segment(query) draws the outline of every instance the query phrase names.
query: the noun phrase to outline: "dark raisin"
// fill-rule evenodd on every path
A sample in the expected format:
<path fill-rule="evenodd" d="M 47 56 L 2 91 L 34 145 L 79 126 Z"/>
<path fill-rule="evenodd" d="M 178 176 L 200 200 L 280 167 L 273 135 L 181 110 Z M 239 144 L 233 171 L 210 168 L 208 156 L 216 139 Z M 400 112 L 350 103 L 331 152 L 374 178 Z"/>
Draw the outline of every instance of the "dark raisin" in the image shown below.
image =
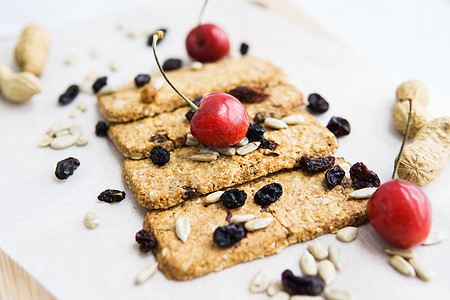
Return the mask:
<path fill-rule="evenodd" d="M 101 90 L 106 84 L 107 86 L 107 77 L 105 76 L 97 79 L 94 83 L 92 87 L 95 94 Z"/>
<path fill-rule="evenodd" d="M 148 37 L 147 44 L 148 46 L 152 47 L 153 39 L 153 34 L 152 34 Z M 167 33 L 167 29 L 165 28 L 161 28 L 154 31 L 162 31 L 166 34 Z M 156 43 L 158 45 L 164 38 L 165 37 L 158 39 Z"/>
<path fill-rule="evenodd" d="M 241 55 L 245 55 L 247 54 L 249 49 L 249 45 L 246 43 L 241 43 L 240 48 L 240 53 Z"/>
<path fill-rule="evenodd" d="M 237 223 L 236 223 L 225 226 L 222 226 L 217 228 L 214 232 L 213 239 L 215 243 L 221 247 L 227 248 L 231 247 L 243 239 L 245 234 L 244 229 L 242 225 Z"/>
<path fill-rule="evenodd" d="M 188 186 L 183 186 L 183 189 L 185 189 L 185 192 L 181 199 L 183 199 L 187 200 L 192 199 L 199 196 L 198 190 L 196 188 L 192 188 Z"/>
<path fill-rule="evenodd" d="M 304 155 L 301 158 L 300 163 L 300 167 L 304 170 L 308 172 L 315 173 L 321 172 L 326 170 L 333 166 L 335 159 L 333 156 L 324 157 L 320 158 L 316 158 Z"/>
<path fill-rule="evenodd" d="M 259 205 L 263 206 L 267 206 L 276 201 L 281 197 L 282 193 L 283 193 L 281 184 L 277 183 L 273 183 L 266 185 L 257 191 L 254 196 L 254 201 Z"/>
<path fill-rule="evenodd" d="M 59 104 L 64 105 L 71 103 L 76 97 L 79 93 L 79 89 L 78 85 L 70 85 L 67 90 L 61 95 L 60 96 L 58 100 Z"/>
<path fill-rule="evenodd" d="M 157 146 L 151 150 L 150 153 L 150 157 L 153 163 L 159 166 L 163 166 L 169 162 L 170 158 L 170 152 L 161 146 Z"/>
<path fill-rule="evenodd" d="M 320 95 L 316 93 L 314 93 L 309 95 L 308 100 L 309 104 L 307 106 L 308 109 L 313 112 L 322 113 L 328 111 L 329 107 L 329 103 Z"/>
<path fill-rule="evenodd" d="M 135 238 L 136 242 L 139 244 L 143 242 L 147 242 L 151 240 L 151 237 L 148 231 L 144 229 L 142 229 L 136 233 Z"/>
<path fill-rule="evenodd" d="M 147 84 L 150 80 L 151 79 L 150 75 L 146 74 L 139 74 L 134 78 L 135 86 L 138 88 L 142 87 Z"/>
<path fill-rule="evenodd" d="M 191 121 L 191 120 L 194 115 L 196 111 L 192 108 L 185 114 L 186 119 L 189 121 Z M 198 107 L 200 102 L 203 97 L 204 96 L 200 96 L 200 97 L 195 98 L 193 102 L 194 102 Z"/>
<path fill-rule="evenodd" d="M 169 140 L 167 134 L 162 135 L 158 134 L 153 135 L 150 139 L 150 142 L 153 142 L 162 143 L 168 140 Z"/>
<path fill-rule="evenodd" d="M 167 59 L 163 64 L 162 68 L 163 68 L 164 71 L 170 71 L 178 69 L 182 67 L 182 61 L 179 59 Z"/>
<path fill-rule="evenodd" d="M 263 153 L 264 156 L 278 157 L 280 155 L 278 153 L 274 152 L 270 152 L 268 153 Z"/>
<path fill-rule="evenodd" d="M 282 274 L 282 282 L 284 290 L 290 295 L 320 295 L 324 289 L 325 285 L 323 281 L 317 277 L 311 276 L 306 276 L 300 277 L 296 276 L 289 270 L 285 270 Z"/>
<path fill-rule="evenodd" d="M 350 126 L 349 122 L 345 119 L 340 117 L 332 117 L 329 122 L 327 126 L 328 129 L 337 137 L 339 137 L 344 136 L 349 134 L 351 129 Z"/>
<path fill-rule="evenodd" d="M 260 88 L 243 86 L 239 86 L 229 91 L 229 95 L 230 94 L 235 97 L 240 101 L 244 103 L 256 103 L 264 101 L 269 95 L 265 93 L 264 94 L 264 89 Z"/>
<path fill-rule="evenodd" d="M 247 133 L 246 136 L 250 142 L 260 141 L 263 137 L 263 136 L 266 131 L 266 129 L 262 126 L 258 124 L 250 122 L 249 128 Z"/>
<path fill-rule="evenodd" d="M 62 180 L 66 179 L 74 173 L 74 171 L 80 164 L 79 160 L 75 158 L 71 157 L 70 157 L 58 162 L 56 168 L 55 172 L 55 176 L 59 179 Z"/>
<path fill-rule="evenodd" d="M 247 194 L 243 190 L 235 189 L 230 189 L 226 191 L 221 195 L 220 199 L 225 207 L 230 209 L 240 207 L 244 205 L 247 198 Z"/>
<path fill-rule="evenodd" d="M 103 201 L 108 203 L 119 202 L 125 199 L 126 194 L 124 191 L 109 189 L 108 189 L 104 191 L 98 196 L 98 200 Z"/>
<path fill-rule="evenodd" d="M 136 241 L 139 245 L 140 251 L 144 253 L 148 252 L 156 247 L 156 240 L 149 232 L 144 229 L 143 229 L 136 233 L 135 238 Z"/>
<path fill-rule="evenodd" d="M 379 187 L 381 183 L 379 178 L 377 174 L 373 171 L 369 170 L 362 162 L 359 162 L 355 164 L 350 168 L 350 176 L 353 183 L 355 187 L 359 189 L 369 187 Z"/>
<path fill-rule="evenodd" d="M 259 148 L 272 150 L 273 152 L 276 149 L 277 145 L 276 143 L 270 140 L 263 138 L 262 138 L 260 142 L 261 142 Z"/>
<path fill-rule="evenodd" d="M 345 175 L 345 172 L 340 166 L 336 165 L 327 170 L 325 174 L 326 183 L 328 188 L 332 189 L 342 182 L 343 179 Z"/>
<path fill-rule="evenodd" d="M 96 125 L 95 129 L 95 133 L 98 137 L 102 137 L 107 135 L 107 132 L 109 128 L 109 124 L 103 121 L 99 121 Z"/>
<path fill-rule="evenodd" d="M 260 124 L 264 123 L 265 119 L 266 118 L 265 113 L 261 112 L 259 112 L 255 114 L 254 121 L 255 123 Z"/>

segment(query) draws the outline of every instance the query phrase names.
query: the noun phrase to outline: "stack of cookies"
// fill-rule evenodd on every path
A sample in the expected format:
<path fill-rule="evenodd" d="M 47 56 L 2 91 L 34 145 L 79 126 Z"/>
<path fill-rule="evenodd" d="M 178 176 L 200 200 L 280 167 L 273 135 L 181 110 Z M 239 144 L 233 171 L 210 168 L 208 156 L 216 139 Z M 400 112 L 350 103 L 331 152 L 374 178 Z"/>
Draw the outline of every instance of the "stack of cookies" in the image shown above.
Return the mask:
<path fill-rule="evenodd" d="M 276 253 L 288 245 L 300 241 L 304 241 L 349 225 L 357 225 L 366 221 L 365 209 L 367 200 L 347 200 L 353 189 L 348 173 L 339 185 L 331 189 L 326 184 L 324 171 L 311 173 L 299 168 L 302 156 L 319 158 L 333 156 L 339 145 L 334 135 L 301 107 L 306 104 L 303 94 L 295 87 L 286 82 L 282 71 L 267 61 L 250 56 L 233 59 L 226 59 L 197 68 L 188 67 L 166 73 L 173 84 L 189 98 L 193 99 L 215 92 L 231 93 L 237 97 L 247 109 L 251 122 L 258 123 L 266 129 L 263 138 L 257 141 L 245 139 L 238 145 L 224 149 L 215 149 L 191 141 L 189 135 L 189 107 L 160 77 L 155 76 L 142 88 L 126 87 L 109 94 L 98 94 L 98 102 L 101 113 L 111 124 L 108 135 L 125 158 L 123 175 L 138 203 L 149 210 L 143 226 L 158 240 L 155 250 L 160 270 L 169 278 L 183 280 L 193 278 L 243 262 Z M 170 161 L 162 166 L 156 165 L 150 158 L 151 149 L 160 146 L 170 151 Z M 239 195 L 245 195 L 245 199 L 236 208 L 225 203 L 222 196 L 231 190 L 237 190 Z M 333 163 L 348 171 L 350 164 L 337 157 Z M 269 120 L 285 120 L 289 126 L 274 126 Z M 268 199 L 277 195 L 275 200 L 265 203 L 257 199 L 264 192 L 269 193 L 262 198 Z M 236 228 L 244 233 L 239 240 L 234 242 Z M 225 228 L 231 224 L 237 224 L 232 228 Z M 220 227 L 222 234 L 216 232 Z"/>

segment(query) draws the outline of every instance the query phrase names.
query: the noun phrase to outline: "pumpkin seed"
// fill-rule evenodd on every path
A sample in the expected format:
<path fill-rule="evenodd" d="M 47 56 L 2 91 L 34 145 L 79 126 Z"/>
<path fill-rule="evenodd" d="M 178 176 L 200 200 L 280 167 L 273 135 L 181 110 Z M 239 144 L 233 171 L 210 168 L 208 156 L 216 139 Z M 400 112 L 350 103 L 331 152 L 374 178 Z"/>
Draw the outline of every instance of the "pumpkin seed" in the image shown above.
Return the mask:
<path fill-rule="evenodd" d="M 326 285 L 330 284 L 335 278 L 336 276 L 336 270 L 334 265 L 331 261 L 327 260 L 323 260 L 318 263 L 318 273 L 321 278 L 322 278 Z"/>
<path fill-rule="evenodd" d="M 274 281 L 276 282 L 272 282 L 267 289 L 267 294 L 268 296 L 272 296 L 281 291 L 283 287 L 281 282 L 279 281 Z"/>
<path fill-rule="evenodd" d="M 430 280 L 434 277 L 434 273 L 430 267 L 426 265 L 421 261 L 416 258 L 411 258 L 410 260 L 409 258 L 409 263 L 412 265 L 416 272 L 417 276 L 421 279 L 425 281 L 429 281 Z"/>
<path fill-rule="evenodd" d="M 390 260 L 390 264 L 399 272 L 404 275 L 407 276 L 411 277 L 415 275 L 415 271 L 412 265 L 408 263 L 405 259 L 398 255 L 393 255 Z"/>
<path fill-rule="evenodd" d="M 246 145 L 241 147 L 236 150 L 236 153 L 240 155 L 245 155 L 258 149 L 259 145 L 260 147 L 260 142 L 251 142 L 253 143 L 249 143 Z"/>
<path fill-rule="evenodd" d="M 271 283 L 273 277 L 269 270 L 263 269 L 257 273 L 251 282 L 250 287 L 250 292 L 255 293 L 263 292 L 267 290 L 267 289 Z"/>
<path fill-rule="evenodd" d="M 304 251 L 304 252 L 301 257 L 300 262 L 300 267 L 304 276 L 313 276 L 317 275 L 318 270 L 316 261 L 313 255 L 307 251 Z"/>
<path fill-rule="evenodd" d="M 91 212 L 88 212 L 84 217 L 83 222 L 86 227 L 90 229 L 94 229 L 95 228 L 100 224 L 100 220 L 95 213 Z"/>
<path fill-rule="evenodd" d="M 305 122 L 305 117 L 303 115 L 297 114 L 295 115 L 293 115 L 285 117 L 280 120 L 284 121 L 284 122 L 289 125 L 293 125 L 303 123 Z"/>
<path fill-rule="evenodd" d="M 268 127 L 274 129 L 281 129 L 286 128 L 289 126 L 284 121 L 274 118 L 269 118 L 271 117 L 267 118 L 266 118 L 263 125 L 266 127 Z"/>
<path fill-rule="evenodd" d="M 385 252 L 386 253 L 392 256 L 393 255 L 398 255 L 406 259 L 414 258 L 418 255 L 417 254 L 413 249 L 407 248 L 388 248 L 384 250 Z"/>
<path fill-rule="evenodd" d="M 328 257 L 328 251 L 326 246 L 321 242 L 315 242 L 315 243 L 308 245 L 308 248 L 309 252 L 313 255 L 316 260 L 320 260 L 324 259 Z"/>
<path fill-rule="evenodd" d="M 191 159 L 195 161 L 200 161 L 205 162 L 214 161 L 216 160 L 218 156 L 212 153 L 208 154 L 200 154 L 191 156 Z"/>
<path fill-rule="evenodd" d="M 233 223 L 244 223 L 255 218 L 255 215 L 251 214 L 242 214 L 240 215 L 234 215 L 230 218 L 230 222 Z"/>
<path fill-rule="evenodd" d="M 209 194 L 205 199 L 205 203 L 214 203 L 219 201 L 221 196 L 224 192 L 222 191 L 216 191 L 216 192 Z"/>
<path fill-rule="evenodd" d="M 373 187 L 367 187 L 369 188 L 364 188 L 353 191 L 349 196 L 349 198 L 358 199 L 362 199 L 369 198 L 373 195 L 372 194 L 378 189 Z"/>
<path fill-rule="evenodd" d="M 149 279 L 156 271 L 158 267 L 158 262 L 155 262 L 142 270 L 137 276 L 135 280 L 136 285 L 137 284 L 141 284 Z"/>
<path fill-rule="evenodd" d="M 262 218 L 254 219 L 247 221 L 244 225 L 245 229 L 248 231 L 254 231 L 268 227 L 272 222 L 273 221 L 273 217 L 265 217 L 267 218 Z"/>
<path fill-rule="evenodd" d="M 324 293 L 325 298 L 328 300 L 352 300 L 356 298 L 349 292 L 344 290 L 339 290 L 335 289 L 330 291 L 326 290 Z"/>
<path fill-rule="evenodd" d="M 337 239 L 343 242 L 350 242 L 356 239 L 358 233 L 358 229 L 355 227 L 349 226 L 339 230 L 337 233 Z"/>
<path fill-rule="evenodd" d="M 446 233 L 442 231 L 432 231 L 434 232 L 430 232 L 429 236 L 426 239 L 422 244 L 423 245 L 432 245 L 437 244 L 443 241 L 447 238 L 447 233 Z"/>
<path fill-rule="evenodd" d="M 335 266 L 337 270 L 341 270 L 345 262 L 346 258 L 342 248 L 339 244 L 335 243 L 332 243 L 328 248 L 329 259 Z"/>
<path fill-rule="evenodd" d="M 184 243 L 186 242 L 190 234 L 190 229 L 191 231 L 190 225 L 189 218 L 185 217 L 179 217 L 176 221 L 175 228 L 176 234 L 179 239 Z"/>

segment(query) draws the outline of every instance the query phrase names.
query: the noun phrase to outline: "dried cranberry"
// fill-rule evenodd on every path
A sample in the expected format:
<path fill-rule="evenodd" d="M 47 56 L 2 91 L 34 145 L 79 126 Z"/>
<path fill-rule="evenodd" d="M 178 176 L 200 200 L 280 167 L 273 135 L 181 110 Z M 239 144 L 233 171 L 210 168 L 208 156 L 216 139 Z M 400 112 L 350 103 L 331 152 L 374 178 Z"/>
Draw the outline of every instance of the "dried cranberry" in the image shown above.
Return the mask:
<path fill-rule="evenodd" d="M 70 157 L 58 162 L 56 168 L 55 172 L 55 176 L 59 179 L 62 180 L 66 179 L 74 173 L 74 171 L 80 164 L 79 160 L 75 158 L 71 157 Z"/>
<path fill-rule="evenodd" d="M 175 59 L 171 58 L 173 59 L 168 59 L 164 62 L 162 67 L 164 71 L 170 71 L 178 69 L 182 67 L 182 61 L 179 59 Z"/>
<path fill-rule="evenodd" d="M 155 165 L 162 166 L 163 166 L 169 162 L 170 160 L 170 152 L 161 146 L 155 146 L 150 152 L 150 157 L 152 161 Z"/>
<path fill-rule="evenodd" d="M 243 86 L 239 86 L 229 91 L 229 93 L 240 101 L 244 103 L 256 103 L 264 101 L 269 95 L 265 93 L 264 94 L 264 89 L 260 88 Z"/>
<path fill-rule="evenodd" d="M 362 162 L 359 162 L 355 164 L 350 168 L 350 176 L 353 183 L 355 187 L 359 189 L 369 187 L 379 187 L 381 184 L 380 180 L 378 176 L 375 172 L 368 169 Z"/>
<path fill-rule="evenodd" d="M 324 171 L 328 169 L 334 164 L 335 160 L 336 159 L 332 156 L 324 157 L 320 158 L 316 158 L 304 155 L 301 158 L 300 163 L 300 167 L 306 171 L 313 173 L 316 173 Z"/>
<path fill-rule="evenodd" d="M 320 95 L 316 93 L 314 93 L 309 95 L 308 99 L 309 105 L 308 103 L 307 108 L 311 111 L 321 113 L 328 111 L 329 107 L 329 105 L 327 101 Z"/>
<path fill-rule="evenodd" d="M 249 49 L 249 45 L 246 43 L 241 43 L 240 48 L 240 53 L 241 55 L 245 55 L 247 54 Z"/>
<path fill-rule="evenodd" d="M 246 136 L 250 142 L 260 141 L 263 137 L 263 136 L 266 131 L 266 129 L 262 126 L 258 124 L 250 122 L 249 128 L 247 133 Z"/>
<path fill-rule="evenodd" d="M 67 90 L 61 95 L 60 96 L 58 100 L 59 104 L 64 105 L 71 103 L 76 97 L 79 93 L 79 89 L 78 85 L 70 85 Z"/>
<path fill-rule="evenodd" d="M 340 117 L 332 117 L 329 122 L 327 126 L 328 129 L 337 137 L 345 136 L 349 134 L 351 129 L 350 126 L 349 122 L 345 119 Z"/>
<path fill-rule="evenodd" d="M 259 148 L 266 149 L 270 149 L 268 150 L 274 151 L 276 149 L 277 145 L 276 143 L 270 140 L 263 138 L 262 138 L 260 142 L 261 142 Z"/>
<path fill-rule="evenodd" d="M 149 232 L 144 229 L 143 229 L 136 233 L 135 238 L 136 241 L 139 245 L 140 251 L 144 253 L 148 252 L 156 247 L 156 240 Z"/>
<path fill-rule="evenodd" d="M 323 281 L 317 277 L 311 276 L 306 276 L 300 277 L 296 276 L 289 270 L 285 270 L 282 274 L 282 282 L 284 290 L 290 295 L 320 295 L 324 289 L 325 285 Z"/>
<path fill-rule="evenodd" d="M 186 119 L 189 121 L 191 121 L 191 120 L 194 115 L 196 111 L 192 108 L 185 114 Z M 194 102 L 198 107 L 200 102 L 203 97 L 204 96 L 200 96 L 200 97 L 195 98 L 193 102 Z"/>
<path fill-rule="evenodd" d="M 281 184 L 277 183 L 273 183 L 266 185 L 257 191 L 254 196 L 254 201 L 258 204 L 262 206 L 267 206 L 276 201 L 281 197 L 282 193 L 283 193 Z"/>
<path fill-rule="evenodd" d="M 104 191 L 98 196 L 98 200 L 101 201 L 109 203 L 118 202 L 123 201 L 121 200 L 125 199 L 126 193 L 123 191 L 111 189 L 108 189 Z"/>
<path fill-rule="evenodd" d="M 331 167 L 325 174 L 326 183 L 328 188 L 332 189 L 342 182 L 343 179 L 345 175 L 345 171 L 339 166 L 337 165 L 332 167 Z"/>
<path fill-rule="evenodd" d="M 109 128 L 109 124 L 103 121 L 99 121 L 96 125 L 95 129 L 95 133 L 98 137 L 102 137 L 107 135 L 107 132 Z"/>
<path fill-rule="evenodd" d="M 107 86 L 107 77 L 105 76 L 97 79 L 94 83 L 92 87 L 94 92 L 95 93 L 99 92 L 106 84 Z"/>
<path fill-rule="evenodd" d="M 247 198 L 247 194 L 243 190 L 235 189 L 230 189 L 226 191 L 221 195 L 220 199 L 225 207 L 230 209 L 240 207 L 244 205 Z"/>
<path fill-rule="evenodd" d="M 215 243 L 221 247 L 227 248 L 231 247 L 243 239 L 245 234 L 244 229 L 242 225 L 237 223 L 236 223 L 225 226 L 222 226 L 217 228 L 214 232 L 213 239 Z"/>
<path fill-rule="evenodd" d="M 139 74 L 134 78 L 135 86 L 138 88 L 142 87 L 147 84 L 150 80 L 151 79 L 150 75 L 146 74 Z"/>

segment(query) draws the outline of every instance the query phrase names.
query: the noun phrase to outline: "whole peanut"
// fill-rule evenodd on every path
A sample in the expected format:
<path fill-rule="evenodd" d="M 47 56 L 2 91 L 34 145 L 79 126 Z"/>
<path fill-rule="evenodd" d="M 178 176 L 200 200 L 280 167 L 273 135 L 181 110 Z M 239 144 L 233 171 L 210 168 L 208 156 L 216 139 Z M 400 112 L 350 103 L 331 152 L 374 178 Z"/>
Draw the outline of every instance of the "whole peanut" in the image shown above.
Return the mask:
<path fill-rule="evenodd" d="M 38 78 L 33 74 L 29 72 L 25 72 L 15 73 L 7 66 L 0 64 L 0 90 L 6 98 L 12 101 L 17 102 L 24 102 L 30 99 L 34 95 L 41 92 L 41 84 Z"/>

